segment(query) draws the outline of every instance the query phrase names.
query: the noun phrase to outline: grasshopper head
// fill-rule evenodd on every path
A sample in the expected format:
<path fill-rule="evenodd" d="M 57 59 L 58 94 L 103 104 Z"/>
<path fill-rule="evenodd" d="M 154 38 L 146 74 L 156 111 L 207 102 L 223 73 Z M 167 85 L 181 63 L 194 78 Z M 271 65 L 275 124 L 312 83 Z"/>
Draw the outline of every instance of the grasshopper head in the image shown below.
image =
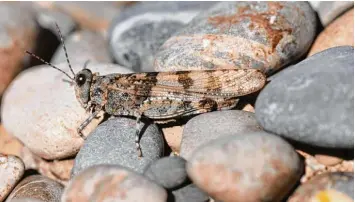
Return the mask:
<path fill-rule="evenodd" d="M 74 79 L 75 83 L 75 93 L 77 98 L 82 106 L 82 107 L 86 108 L 88 103 L 90 100 L 90 89 L 92 81 L 93 76 L 92 72 L 88 69 L 84 68 L 76 74 Z"/>

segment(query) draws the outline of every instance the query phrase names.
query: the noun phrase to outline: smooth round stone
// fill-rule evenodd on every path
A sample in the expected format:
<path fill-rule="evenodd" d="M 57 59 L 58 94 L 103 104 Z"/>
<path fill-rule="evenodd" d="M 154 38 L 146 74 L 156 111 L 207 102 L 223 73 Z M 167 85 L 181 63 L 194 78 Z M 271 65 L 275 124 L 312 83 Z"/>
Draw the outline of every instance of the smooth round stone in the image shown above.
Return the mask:
<path fill-rule="evenodd" d="M 346 46 L 340 47 L 332 48 L 312 56 L 295 65 L 280 72 L 261 92 L 258 97 L 255 105 L 256 117 L 261 126 L 266 130 L 278 135 L 289 138 L 293 140 L 316 146 L 332 148 L 354 148 L 354 119 L 353 114 L 354 88 L 353 84 L 354 80 L 353 73 L 354 75 L 354 51 L 353 47 Z"/>
<path fill-rule="evenodd" d="M 289 198 L 287 202 L 300 202 L 298 201 L 307 202 L 325 202 L 323 201 L 332 202 L 352 202 L 354 199 L 354 178 L 353 173 L 348 172 L 334 172 L 332 173 L 326 173 L 316 176 L 310 180 L 298 187 L 293 195 Z"/>
<path fill-rule="evenodd" d="M 58 33 L 57 28 L 55 24 L 57 23 L 64 38 L 65 37 L 66 37 L 78 26 L 72 17 L 60 11 L 50 10 L 44 9 L 39 8 L 36 16 L 38 24 L 43 28 L 51 31 L 54 35 L 58 37 L 58 40 L 60 40 L 60 37 Z M 62 47 L 61 44 L 60 47 Z"/>
<path fill-rule="evenodd" d="M 111 61 L 110 54 L 106 45 L 107 43 L 102 35 L 88 30 L 82 30 L 71 34 L 67 39 L 66 37 L 65 43 L 68 55 L 71 62 L 80 64 L 84 65 L 87 60 L 90 60 L 90 62 L 105 63 L 110 63 Z M 52 58 L 51 63 L 56 64 L 66 62 L 65 53 L 62 44 L 60 44 L 57 49 Z"/>
<path fill-rule="evenodd" d="M 11 202 L 15 199 L 20 198 L 27 198 L 36 199 L 45 202 L 59 202 L 64 189 L 63 185 L 60 184 L 50 179 L 40 175 L 33 175 L 28 177 L 27 177 L 20 182 L 15 188 L 9 196 L 6 201 L 7 202 Z"/>
<path fill-rule="evenodd" d="M 167 2 L 144 2 L 138 3 L 124 10 L 117 15 L 110 26 L 109 37 L 110 38 L 109 43 L 110 49 L 116 61 L 120 64 L 138 71 L 148 72 L 154 70 L 153 66 L 154 56 L 160 46 L 172 35 L 186 24 L 202 10 L 205 10 L 216 2 Z"/>
<path fill-rule="evenodd" d="M 63 79 L 70 80 L 64 74 L 46 65 L 33 67 L 22 72 L 18 76 L 11 84 L 3 96 L 1 114 L 1 118 L 4 128 L 11 134 L 13 134 L 23 142 L 32 152 L 41 157 L 47 159 L 54 159 L 65 158 L 76 154 L 83 143 L 83 139 L 77 134 L 77 129 L 81 123 L 85 121 L 90 115 L 82 108 L 75 95 L 74 86 L 70 86 L 69 82 L 64 82 Z M 88 68 L 95 72 L 100 72 L 100 76 L 110 73 L 130 73 L 131 71 L 117 65 L 111 64 L 101 64 L 89 63 Z M 94 119 L 92 123 L 82 132 L 86 135 L 95 128 L 100 120 Z M 56 66 L 71 75 L 70 71 L 66 62 Z M 74 72 L 77 72 L 83 68 L 83 64 L 73 64 Z"/>
<path fill-rule="evenodd" d="M 265 73 L 270 74 L 289 63 L 293 62 L 307 52 L 315 36 L 316 22 L 315 13 L 307 2 L 222 2 L 213 6 L 208 10 L 199 14 L 188 25 L 166 41 L 160 48 L 155 57 L 155 71 L 189 70 L 212 69 L 245 68 L 254 68 L 259 69 Z"/>
<path fill-rule="evenodd" d="M 355 2 L 351 1 L 319 1 L 318 3 L 314 2 L 310 3 L 313 4 L 313 8 L 317 11 L 320 21 L 321 22 L 323 26 L 327 26 L 329 24 L 335 19 L 342 14 L 353 7 Z"/>
<path fill-rule="evenodd" d="M 96 165 L 85 170 L 71 180 L 64 192 L 62 198 L 62 202 L 81 201 L 79 202 L 99 201 L 97 200 L 108 202 L 129 202 L 134 201 L 157 202 L 165 202 L 167 198 L 167 194 L 164 188 L 147 179 L 141 175 L 123 167 L 111 165 Z"/>
<path fill-rule="evenodd" d="M 25 170 L 24 164 L 21 159 L 15 156 L 10 155 L 6 155 L 0 154 L 0 201 L 3 201 L 16 185 L 17 183 L 22 177 L 24 173 L 24 168 Z"/>
<path fill-rule="evenodd" d="M 303 167 L 297 152 L 285 141 L 281 138 L 263 131 L 236 136 L 229 136 L 220 138 L 201 147 L 195 151 L 188 162 L 186 167 L 188 175 L 195 184 L 214 199 L 220 201 L 248 202 L 261 201 L 279 201 L 287 194 L 300 178 L 301 172 Z"/>
<path fill-rule="evenodd" d="M 50 10 L 59 10 L 69 15 L 78 23 L 81 28 L 99 32 L 106 34 L 108 28 L 110 23 L 114 17 L 117 13 L 121 12 L 123 6 L 130 2 L 108 2 L 104 1 L 96 2 L 84 2 L 76 1 L 68 2 L 70 1 L 64 2 L 56 2 L 47 2 L 46 3 L 40 2 L 35 2 Z"/>
<path fill-rule="evenodd" d="M 15 198 L 17 199 L 13 199 L 10 201 L 8 202 L 43 202 L 43 200 L 36 199 L 30 198 Z"/>
<path fill-rule="evenodd" d="M 173 157 L 165 157 L 158 160 L 152 163 L 146 168 L 143 175 L 152 180 L 163 187 L 169 189 L 173 189 L 181 185 L 186 182 L 187 182 L 188 179 L 185 167 L 186 161 L 186 160 L 180 157 L 177 156 Z"/>
<path fill-rule="evenodd" d="M 143 157 L 139 157 L 135 145 L 136 120 L 128 118 L 116 117 L 106 121 L 98 126 L 88 137 L 76 157 L 73 169 L 72 170 L 72 175 L 75 175 L 84 169 L 94 165 L 103 164 L 111 164 L 120 165 L 131 169 L 139 173 L 143 173 L 145 167 L 152 162 L 162 157 L 164 150 L 164 142 L 163 137 L 157 126 L 154 124 L 148 124 L 140 123 L 140 129 L 144 128 L 144 133 L 140 137 L 140 141 Z"/>
<path fill-rule="evenodd" d="M 189 184 L 189 185 L 183 187 L 179 189 L 172 191 L 172 193 L 174 200 L 171 200 L 171 202 L 206 202 L 210 201 L 208 195 L 202 191 L 197 186 L 193 184 Z"/>
<path fill-rule="evenodd" d="M 2 96 L 6 88 L 17 74 L 18 74 L 25 64 L 27 65 L 29 61 L 29 57 L 24 55 L 24 50 L 31 50 L 34 48 L 36 40 L 38 33 L 35 20 L 35 14 L 31 6 L 32 2 L 2 2 L 0 5 L 0 12 L 2 17 L 0 19 L 0 97 Z M 21 15 L 18 13 L 21 12 Z"/>
<path fill-rule="evenodd" d="M 312 47 L 308 55 L 309 56 L 327 49 L 330 48 L 338 46 L 346 46 L 344 45 L 354 46 L 354 9 L 351 9 L 337 19 L 326 27 L 324 31 L 320 33 L 312 46 Z"/>
<path fill-rule="evenodd" d="M 183 134 L 180 151 L 180 156 L 188 160 L 193 152 L 200 146 L 206 143 L 225 136 L 232 135 L 239 136 L 247 133 L 254 132 L 262 130 L 258 124 L 255 118 L 254 113 L 244 111 L 236 110 L 230 110 L 226 111 L 221 111 L 208 113 L 197 116 L 188 121 L 183 130 Z"/>

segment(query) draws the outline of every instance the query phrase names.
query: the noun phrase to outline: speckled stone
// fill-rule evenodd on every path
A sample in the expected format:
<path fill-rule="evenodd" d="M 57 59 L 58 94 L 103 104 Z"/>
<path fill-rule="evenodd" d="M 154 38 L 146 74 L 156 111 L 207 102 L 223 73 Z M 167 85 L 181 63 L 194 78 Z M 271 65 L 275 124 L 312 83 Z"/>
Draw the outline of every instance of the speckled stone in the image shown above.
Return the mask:
<path fill-rule="evenodd" d="M 74 166 L 72 170 L 72 174 L 75 175 L 84 169 L 94 165 L 103 164 L 112 164 L 124 166 L 140 173 L 143 173 L 145 167 L 152 162 L 162 157 L 164 149 L 164 142 L 163 137 L 157 126 L 154 124 L 143 124 L 141 121 L 140 129 L 144 128 L 144 133 L 140 136 L 140 141 L 143 157 L 139 157 L 135 145 L 135 139 L 136 123 L 135 119 L 116 117 L 106 121 L 98 126 L 88 137 L 75 159 Z"/>
<path fill-rule="evenodd" d="M 308 53 L 308 57 L 318 52 L 320 52 L 329 48 L 348 45 L 349 46 L 354 46 L 354 9 L 351 9 L 337 19 L 326 27 L 325 30 L 320 33 L 312 46 L 310 52 Z"/>
<path fill-rule="evenodd" d="M 352 202 L 354 199 L 354 178 L 353 173 L 337 172 L 332 173 L 325 173 L 317 176 L 308 181 L 304 184 L 300 185 L 296 190 L 294 194 L 288 199 L 288 202 L 321 202 L 325 201 L 330 202 Z"/>
<path fill-rule="evenodd" d="M 18 157 L 10 155 L 6 155 L 0 154 L 0 201 L 3 201 L 16 185 L 17 183 L 22 177 L 24 173 L 24 168 L 25 170 L 24 163 Z"/>
<path fill-rule="evenodd" d="M 122 65 L 133 69 L 136 71 L 141 71 L 145 72 L 154 71 L 153 65 L 154 55 L 162 44 L 172 35 L 186 24 L 202 10 L 205 10 L 216 2 L 191 2 L 167 1 L 165 2 L 140 2 L 124 10 L 116 16 L 110 26 L 109 36 L 110 40 L 109 44 L 112 54 L 117 62 Z"/>
<path fill-rule="evenodd" d="M 184 158 L 188 160 L 193 152 L 200 146 L 206 143 L 214 140 L 220 137 L 231 135 L 243 135 L 243 134 L 262 130 L 258 124 L 255 118 L 254 113 L 244 111 L 236 110 L 231 110 L 227 111 L 221 111 L 202 114 L 189 120 L 187 124 L 184 126 L 183 133 L 182 141 L 180 151 L 180 155 Z"/>
<path fill-rule="evenodd" d="M 62 202 L 85 202 L 101 200 L 107 202 L 129 202 L 134 201 L 157 202 L 165 202 L 167 198 L 167 194 L 165 189 L 145 178 L 141 175 L 123 167 L 111 165 L 96 165 L 85 170 L 73 178 L 65 190 L 62 197 Z"/>
<path fill-rule="evenodd" d="M 9 133 L 13 134 L 23 142 L 32 152 L 41 157 L 47 159 L 56 159 L 70 157 L 77 153 L 83 142 L 82 138 L 77 133 L 77 128 L 89 115 L 76 99 L 74 88 L 67 82 L 65 82 L 61 79 L 68 79 L 64 74 L 46 65 L 33 67 L 22 72 L 11 84 L 3 96 L 1 108 L 1 119 L 4 127 Z M 110 73 L 130 73 L 131 71 L 115 64 L 89 63 L 88 68 L 103 75 Z M 85 136 L 96 127 L 100 119 L 95 119 L 83 132 Z M 67 64 L 63 63 L 56 66 L 64 71 L 70 73 L 69 69 Z M 83 68 L 83 64 L 72 64 L 75 72 L 77 72 Z"/>
<path fill-rule="evenodd" d="M 8 196 L 6 202 L 12 202 L 13 199 L 22 198 L 27 198 L 36 199 L 45 202 L 60 202 L 60 198 L 63 192 L 64 186 L 50 179 L 40 175 L 33 175 L 28 177 L 27 177 L 20 182 L 15 188 L 12 193 Z"/>
<path fill-rule="evenodd" d="M 185 167 L 186 161 L 186 160 L 182 158 L 177 156 L 172 156 L 174 157 L 165 157 L 155 161 L 145 168 L 144 175 L 145 176 L 163 187 L 167 189 L 173 189 L 181 185 L 186 182 L 187 182 L 188 179 Z"/>
<path fill-rule="evenodd" d="M 32 50 L 34 47 L 36 39 L 38 33 L 35 20 L 35 14 L 31 6 L 31 2 L 2 2 L 0 5 L 0 12 L 2 17 L 0 19 L 0 98 L 3 94 L 3 93 L 12 80 L 29 61 L 29 57 L 25 56 L 24 53 L 25 50 Z M 18 15 L 20 11 L 21 15 Z"/>
<path fill-rule="evenodd" d="M 303 167 L 297 152 L 285 141 L 279 137 L 263 131 L 236 136 L 229 136 L 220 138 L 201 147 L 195 151 L 186 166 L 187 172 L 191 180 L 200 188 L 213 198 L 219 201 L 247 202 L 264 201 L 279 201 L 287 194 L 300 178 Z"/>
<path fill-rule="evenodd" d="M 345 46 L 328 49 L 320 53 L 314 55 L 293 66 L 282 71 L 262 90 L 257 99 L 255 106 L 257 120 L 264 129 L 273 133 L 304 143 L 322 147 L 354 149 L 354 135 L 353 131 L 354 125 L 353 106 L 354 96 L 354 61 L 354 47 Z"/>
<path fill-rule="evenodd" d="M 105 63 L 110 63 L 111 61 L 110 54 L 106 45 L 106 41 L 102 35 L 88 30 L 82 30 L 71 34 L 67 39 L 66 37 L 65 43 L 67 51 L 69 58 L 72 63 L 76 63 L 84 65 L 87 60 L 90 60 L 90 62 Z M 52 58 L 51 63 L 56 64 L 61 63 L 66 61 L 64 50 L 61 44 L 60 44 L 57 49 Z"/>
<path fill-rule="evenodd" d="M 202 12 L 191 21 L 185 28 L 181 30 L 163 44 L 158 51 L 155 58 L 155 71 L 161 71 L 211 69 L 244 68 L 254 68 L 262 70 L 265 73 L 270 74 L 280 68 L 296 60 L 307 52 L 315 36 L 316 26 L 316 20 L 314 11 L 307 2 L 222 2 L 213 6 L 205 12 Z"/>
<path fill-rule="evenodd" d="M 194 184 L 190 184 L 188 185 L 183 187 L 173 191 L 172 190 L 173 200 L 167 202 L 209 202 L 209 196 L 196 186 Z"/>

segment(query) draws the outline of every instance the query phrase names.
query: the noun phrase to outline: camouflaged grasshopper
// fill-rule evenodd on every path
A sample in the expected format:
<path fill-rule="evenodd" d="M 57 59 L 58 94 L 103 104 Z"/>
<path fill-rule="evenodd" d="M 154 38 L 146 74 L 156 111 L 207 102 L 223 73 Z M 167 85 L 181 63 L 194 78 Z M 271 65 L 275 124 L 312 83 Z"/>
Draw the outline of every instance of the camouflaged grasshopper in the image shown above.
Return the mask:
<path fill-rule="evenodd" d="M 101 76 L 97 73 L 93 73 L 86 68 L 87 62 L 81 71 L 74 73 L 69 61 L 63 38 L 59 29 L 58 25 L 56 25 L 61 38 L 63 47 L 69 67 L 74 76 L 72 77 L 64 71 L 45 61 L 39 57 L 27 51 L 25 52 L 63 73 L 75 84 L 75 92 L 77 100 L 80 102 L 81 106 L 92 113 L 77 129 L 78 134 L 85 139 L 81 131 L 101 112 L 116 116 L 131 116 L 136 117 L 136 126 L 135 143 L 139 156 L 143 156 L 139 142 L 139 124 L 141 117 L 145 117 L 156 120 L 159 119 L 167 119 L 219 110 L 226 110 L 235 107 L 238 101 L 238 97 L 258 91 L 265 85 L 266 79 L 265 75 L 258 70 L 254 69 L 234 69 L 166 72 L 135 73 L 127 74 L 110 74 Z"/>

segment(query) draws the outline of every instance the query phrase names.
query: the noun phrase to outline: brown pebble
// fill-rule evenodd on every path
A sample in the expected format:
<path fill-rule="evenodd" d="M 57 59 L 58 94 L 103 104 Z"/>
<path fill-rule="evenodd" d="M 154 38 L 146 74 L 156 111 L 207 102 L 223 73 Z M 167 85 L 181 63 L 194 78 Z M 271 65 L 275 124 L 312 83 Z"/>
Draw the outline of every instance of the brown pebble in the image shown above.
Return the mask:
<path fill-rule="evenodd" d="M 46 177 L 39 175 L 33 175 L 28 177 L 27 177 L 20 182 L 9 196 L 5 202 L 9 202 L 13 199 L 22 198 L 27 198 L 36 199 L 40 200 L 44 202 L 59 202 L 63 191 L 64 186 Z"/>
<path fill-rule="evenodd" d="M 326 166 L 332 166 L 338 164 L 339 164 L 344 160 L 338 157 L 326 155 L 318 154 L 316 154 L 315 157 L 316 160 L 320 163 Z"/>
<path fill-rule="evenodd" d="M 173 152 L 179 153 L 180 151 L 180 146 L 182 138 L 182 136 L 183 126 L 171 126 L 173 127 L 162 128 L 162 129 L 164 136 L 165 139 L 167 143 Z"/>

